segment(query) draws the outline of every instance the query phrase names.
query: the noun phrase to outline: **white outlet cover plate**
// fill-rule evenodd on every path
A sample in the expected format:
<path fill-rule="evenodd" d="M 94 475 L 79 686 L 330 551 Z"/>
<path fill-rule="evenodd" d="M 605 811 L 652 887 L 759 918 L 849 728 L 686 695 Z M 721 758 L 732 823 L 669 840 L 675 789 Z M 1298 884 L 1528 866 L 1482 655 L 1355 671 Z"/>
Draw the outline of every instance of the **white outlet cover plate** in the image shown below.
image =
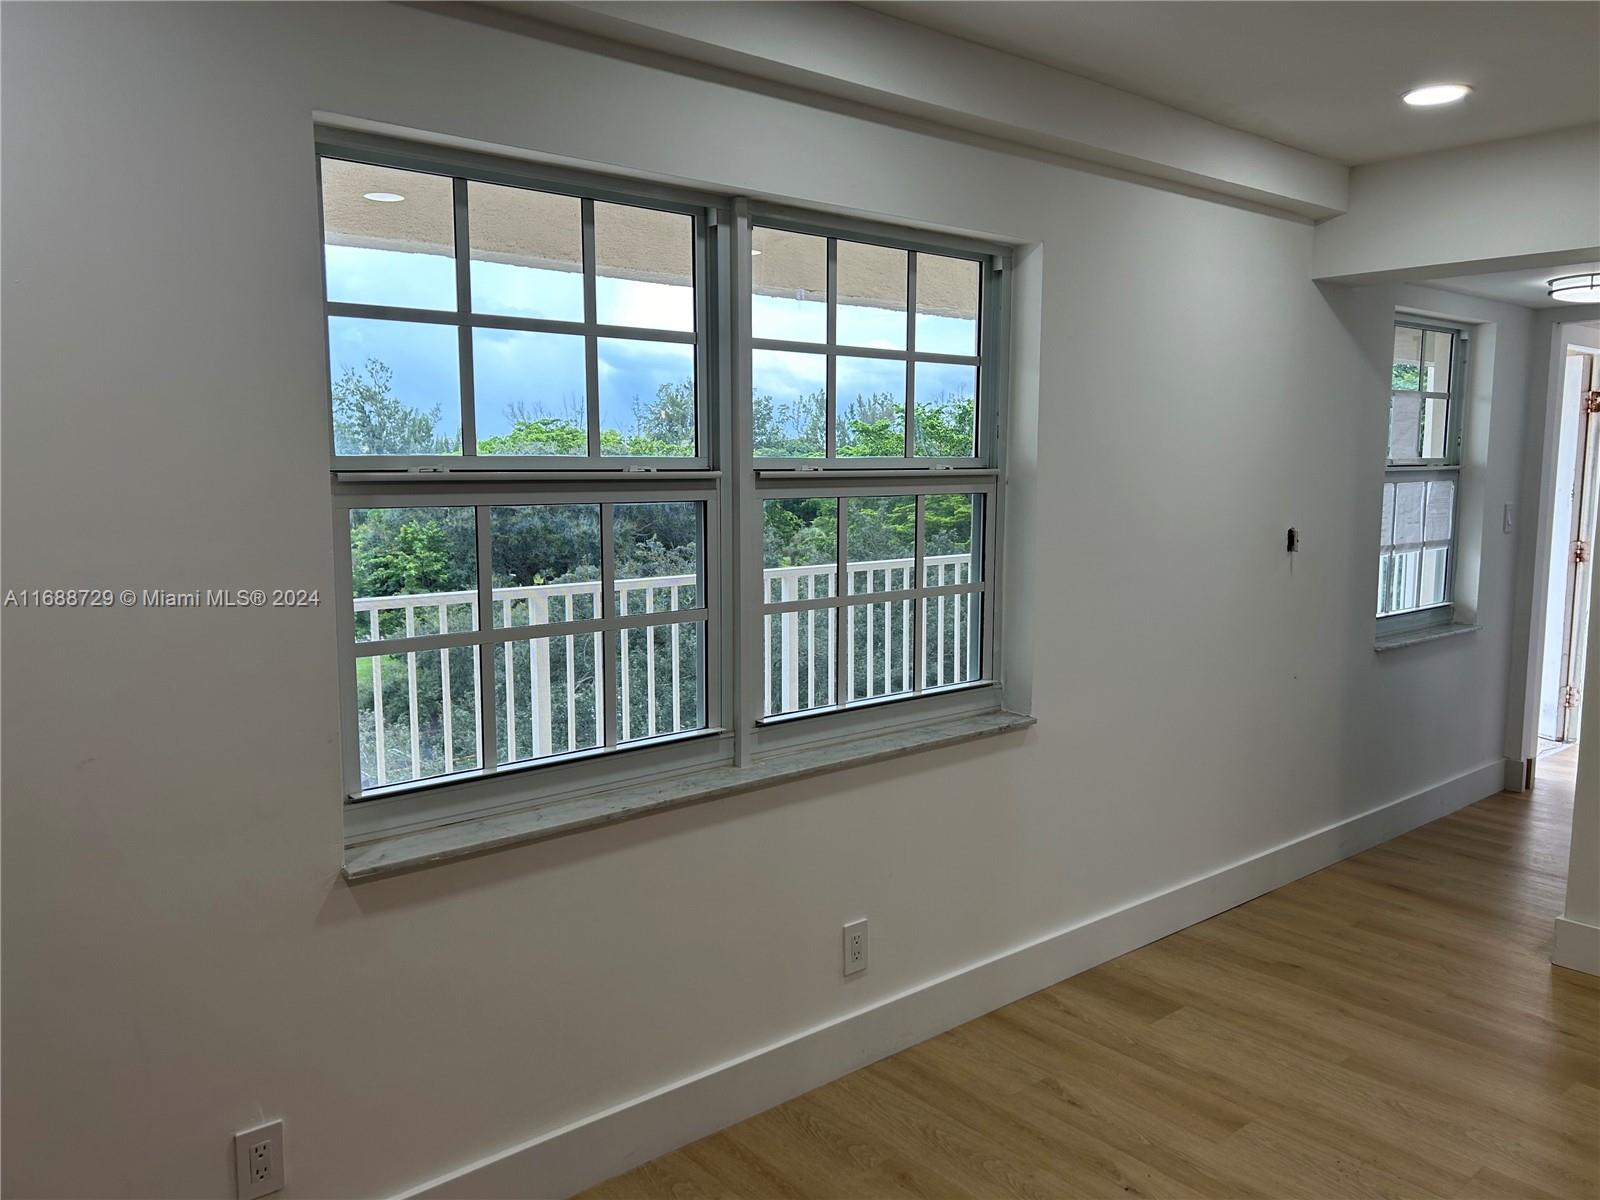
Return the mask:
<path fill-rule="evenodd" d="M 843 928 L 843 973 L 847 976 L 859 973 L 867 969 L 868 961 L 868 922 L 865 918 L 846 924 Z M 852 959 L 852 944 L 859 935 L 859 959 Z"/>
<path fill-rule="evenodd" d="M 251 1200 L 280 1191 L 284 1183 L 283 1122 L 278 1120 L 234 1134 L 237 1193 L 239 1200 Z M 252 1151 L 261 1144 L 266 1144 L 265 1176 L 258 1178 L 255 1165 L 252 1161 Z"/>

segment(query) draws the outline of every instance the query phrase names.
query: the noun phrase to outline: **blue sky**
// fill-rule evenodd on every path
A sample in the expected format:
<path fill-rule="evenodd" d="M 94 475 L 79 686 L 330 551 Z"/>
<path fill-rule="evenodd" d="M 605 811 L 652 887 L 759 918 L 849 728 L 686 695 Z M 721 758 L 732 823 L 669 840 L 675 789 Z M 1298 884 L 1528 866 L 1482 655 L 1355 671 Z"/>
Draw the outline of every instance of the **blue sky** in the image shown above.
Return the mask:
<path fill-rule="evenodd" d="M 584 354 L 581 336 L 477 328 L 472 334 L 478 432 L 481 438 L 510 431 L 514 407 L 528 415 L 563 417 L 584 425 Z M 349 366 L 362 373 L 367 359 L 378 359 L 393 369 L 393 394 L 419 412 L 440 406 L 436 432 L 454 436 L 460 428 L 460 388 L 456 330 L 450 326 L 333 316 L 329 321 L 330 356 L 335 379 Z M 337 301 L 447 310 L 455 307 L 452 257 L 332 245 L 325 247 L 328 297 Z M 653 399 L 659 385 L 693 379 L 693 348 L 685 344 L 604 339 L 598 345 L 602 427 L 632 432 L 634 398 Z M 582 280 L 580 274 L 474 260 L 470 274 L 476 311 L 574 321 L 582 317 Z M 668 284 L 598 278 L 596 302 L 601 322 L 686 331 L 693 328 L 693 290 Z M 824 380 L 822 355 L 756 352 L 755 389 L 785 402 L 820 391 Z M 752 316 L 756 336 L 821 342 L 826 318 L 821 301 L 755 296 Z M 904 364 L 841 356 L 838 377 L 843 409 L 857 393 L 887 392 L 904 399 Z M 886 309 L 840 306 L 840 331 L 865 346 L 904 348 L 905 314 Z M 974 322 L 917 314 L 918 349 L 973 354 Z M 940 391 L 971 391 L 972 368 L 919 364 L 916 397 L 925 403 Z"/>

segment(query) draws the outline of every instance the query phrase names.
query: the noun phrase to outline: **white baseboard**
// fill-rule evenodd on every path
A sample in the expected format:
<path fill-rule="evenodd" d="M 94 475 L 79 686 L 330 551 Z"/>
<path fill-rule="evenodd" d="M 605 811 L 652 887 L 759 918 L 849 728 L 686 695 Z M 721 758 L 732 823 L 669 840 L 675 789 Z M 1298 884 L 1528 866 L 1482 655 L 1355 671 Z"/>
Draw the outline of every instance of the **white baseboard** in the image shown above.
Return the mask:
<path fill-rule="evenodd" d="M 913 988 L 526 1141 L 405 1192 L 400 1199 L 461 1200 L 568 1196 L 951 1028 L 1369 848 L 1502 790 L 1505 764 L 1498 758 L 1424 791 L 1384 805 Z"/>
<path fill-rule="evenodd" d="M 1551 961 L 1556 965 L 1600 976 L 1600 927 L 1560 917 L 1555 920 L 1555 930 Z"/>

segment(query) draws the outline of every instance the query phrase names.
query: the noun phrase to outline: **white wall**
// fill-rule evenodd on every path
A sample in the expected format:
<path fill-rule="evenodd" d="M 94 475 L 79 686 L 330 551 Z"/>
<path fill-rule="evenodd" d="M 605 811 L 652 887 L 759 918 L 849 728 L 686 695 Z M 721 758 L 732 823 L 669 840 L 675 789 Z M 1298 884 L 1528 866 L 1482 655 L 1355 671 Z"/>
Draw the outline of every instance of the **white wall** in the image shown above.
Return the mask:
<path fill-rule="evenodd" d="M 1460 148 L 1351 169 L 1347 212 L 1322 223 L 1316 231 L 1313 273 L 1317 279 L 1372 283 L 1382 278 L 1433 277 L 1591 260 L 1600 253 L 1600 123 L 1581 128 Z"/>
<path fill-rule="evenodd" d="M 4 611 L 4 1191 L 13 1195 L 226 1195 L 230 1133 L 269 1112 L 288 1118 L 291 1197 L 386 1194 L 519 1140 L 1500 758 L 1508 632 L 1510 540 L 1484 524 L 1477 635 L 1375 657 L 1372 612 L 1393 290 L 1314 286 L 1309 226 L 923 136 L 388 5 L 4 6 L 4 586 L 332 586 L 312 131 L 315 110 L 1029 242 L 1043 335 L 1018 372 L 1039 382 L 1036 457 L 1024 455 L 1020 499 L 1050 518 L 1017 530 L 1018 597 L 1038 732 L 695 807 L 351 889 L 341 884 L 334 611 Z M 1495 395 L 1480 499 L 1486 514 L 1514 494 L 1521 394 Z M 873 920 L 873 969 L 847 985 L 838 975 L 838 926 L 860 913 Z M 1281 546 L 1292 523 L 1305 547 L 1291 562 Z M 1506 321 L 1496 355 L 1521 353 Z"/>

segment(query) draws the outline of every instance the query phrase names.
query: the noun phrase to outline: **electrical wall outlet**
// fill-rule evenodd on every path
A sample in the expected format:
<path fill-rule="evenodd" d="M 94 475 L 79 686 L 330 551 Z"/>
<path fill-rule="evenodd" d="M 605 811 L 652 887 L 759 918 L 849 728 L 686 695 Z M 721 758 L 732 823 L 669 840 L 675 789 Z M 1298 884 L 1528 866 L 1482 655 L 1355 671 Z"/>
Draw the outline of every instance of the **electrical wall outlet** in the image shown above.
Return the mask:
<path fill-rule="evenodd" d="M 868 963 L 868 922 L 865 918 L 846 924 L 843 928 L 843 974 L 847 976 L 866 971 Z"/>
<path fill-rule="evenodd" d="M 283 1122 L 279 1120 L 234 1134 L 237 1178 L 237 1193 L 239 1200 L 251 1200 L 277 1192 L 284 1187 Z"/>

